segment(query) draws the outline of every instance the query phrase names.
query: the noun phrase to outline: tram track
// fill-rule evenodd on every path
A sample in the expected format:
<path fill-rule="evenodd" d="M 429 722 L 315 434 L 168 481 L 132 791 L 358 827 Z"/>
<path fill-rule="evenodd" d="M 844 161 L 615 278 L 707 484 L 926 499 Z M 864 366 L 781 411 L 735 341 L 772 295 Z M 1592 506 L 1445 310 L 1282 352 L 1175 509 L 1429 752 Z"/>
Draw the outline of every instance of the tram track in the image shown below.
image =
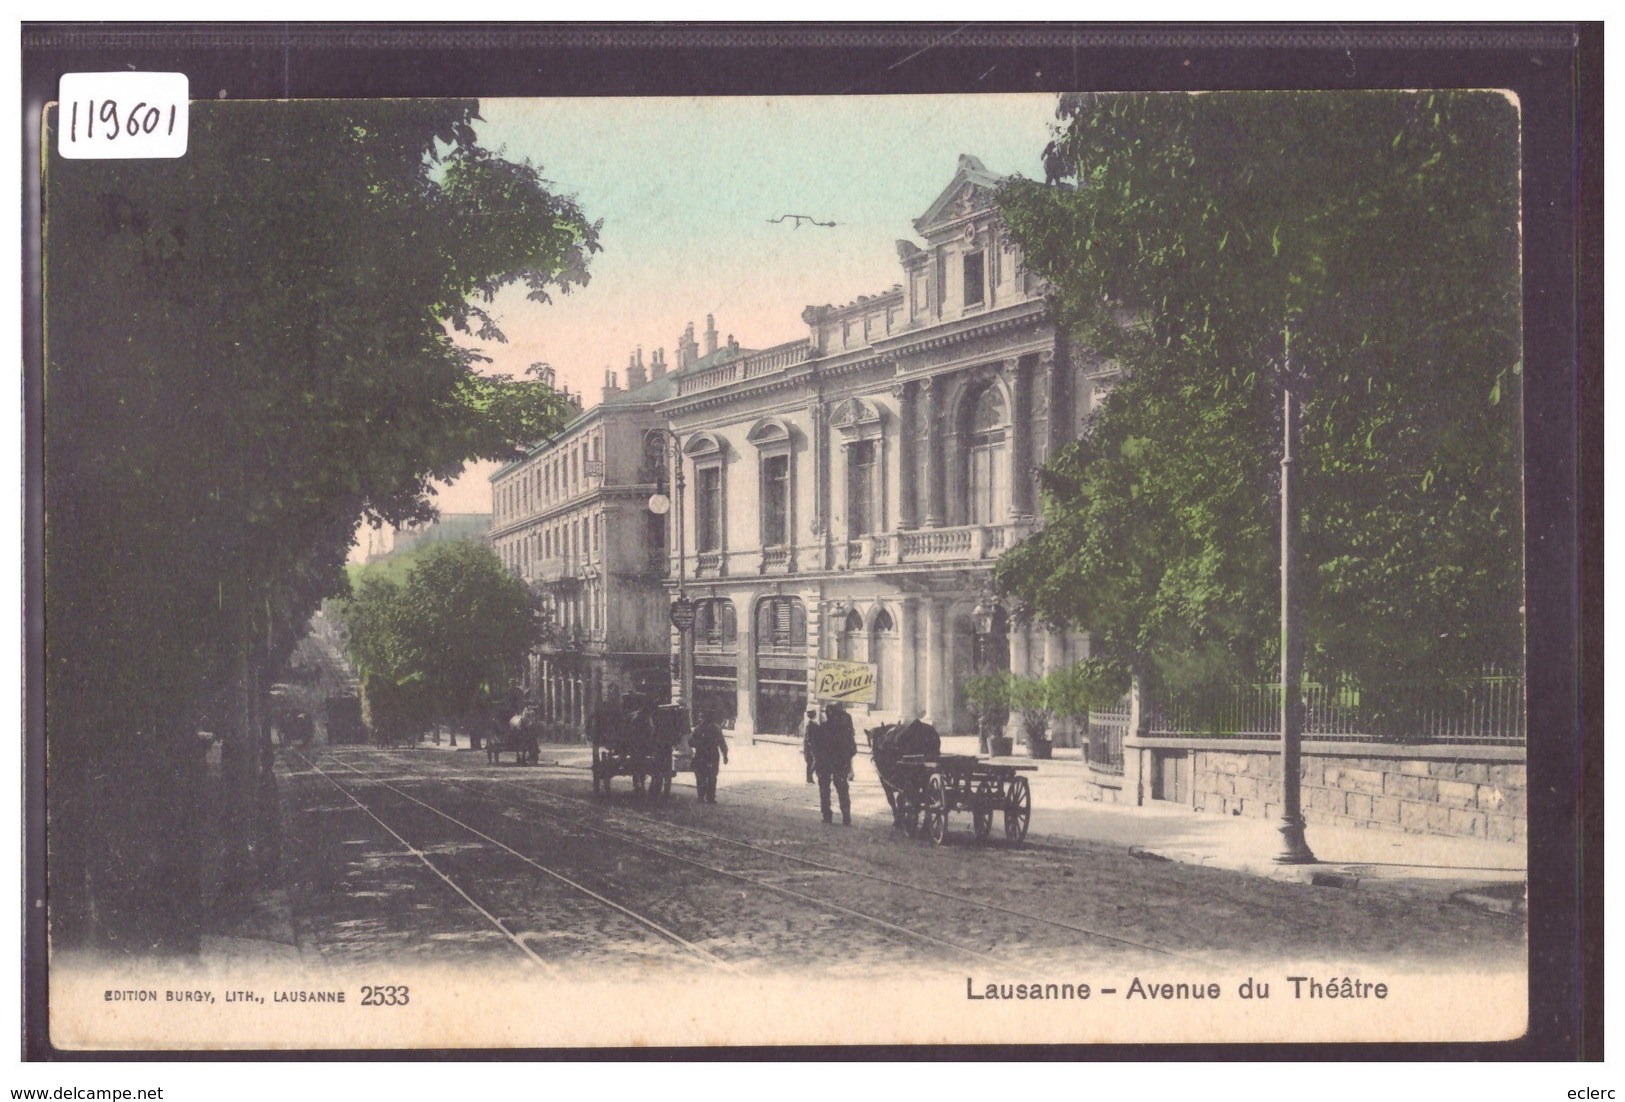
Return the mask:
<path fill-rule="evenodd" d="M 718 844 L 760 855 L 773 861 L 840 876 L 861 879 L 896 889 L 1077 934 L 1117 947 L 1207 966 L 1213 963 L 1199 956 L 1141 942 L 1074 923 L 967 896 L 931 886 L 783 852 L 620 806 L 614 812 L 666 831 L 677 831 Z M 536 806 L 536 800 L 552 801 L 601 811 L 603 802 L 542 790 L 508 778 L 476 775 L 479 781 L 518 788 L 531 798 L 522 804 L 500 799 L 473 784 L 471 775 L 449 770 L 438 770 L 416 775 L 419 780 L 451 783 L 504 805 L 525 810 L 687 863 L 696 864 L 691 858 L 573 817 L 560 815 Z M 800 895 L 791 889 L 756 880 L 734 871 L 701 866 L 709 871 L 752 882 L 765 889 Z M 993 959 L 977 950 L 955 945 L 959 949 L 987 959 Z M 389 759 L 398 766 L 404 764 L 396 753 Z M 932 936 L 913 931 L 913 935 L 939 941 Z M 888 921 L 864 914 L 865 918 L 884 923 Z"/>
<path fill-rule="evenodd" d="M 737 972 L 736 966 L 662 924 L 586 886 L 483 831 L 331 755 L 330 760 L 378 786 L 386 789 L 504 852 L 583 897 L 629 920 L 646 934 L 651 934 L 708 965 L 727 972 Z M 428 855 L 383 819 L 375 810 L 326 770 L 303 754 L 296 754 L 309 769 L 329 782 L 497 929 L 531 962 L 555 975 L 562 974 L 559 968 L 536 953 L 525 941 L 525 932 L 514 929 L 474 898 L 468 889 L 429 859 Z"/>
<path fill-rule="evenodd" d="M 549 812 L 530 803 L 502 799 L 454 777 L 442 774 L 416 774 L 411 778 L 416 781 L 452 783 L 478 797 L 507 807 L 540 815 L 552 822 L 610 839 L 624 845 L 716 876 L 792 899 L 817 910 L 866 923 L 893 937 L 926 944 L 989 963 L 997 959 L 980 950 L 897 923 L 873 914 L 737 871 L 718 867 L 662 846 L 577 819 Z M 338 764 L 454 822 L 460 821 L 367 772 L 334 757 Z M 490 836 L 464 824 L 465 828 L 489 840 Z M 660 821 L 647 819 L 652 824 Z"/>

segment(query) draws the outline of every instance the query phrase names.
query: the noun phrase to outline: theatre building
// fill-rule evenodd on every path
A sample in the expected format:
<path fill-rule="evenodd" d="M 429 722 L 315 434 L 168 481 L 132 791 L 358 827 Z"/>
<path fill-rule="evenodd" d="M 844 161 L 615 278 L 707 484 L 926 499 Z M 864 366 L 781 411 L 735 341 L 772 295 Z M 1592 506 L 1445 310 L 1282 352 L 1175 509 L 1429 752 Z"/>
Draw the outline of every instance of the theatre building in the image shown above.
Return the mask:
<path fill-rule="evenodd" d="M 999 179 L 967 155 L 946 188 L 913 225 L 918 238 L 896 242 L 901 277 L 895 286 L 841 306 L 807 307 L 805 335 L 785 344 L 700 365 L 674 379 L 675 394 L 659 406 L 678 442 L 684 476 L 682 553 L 687 595 L 696 600 L 695 703 L 715 706 L 738 734 L 769 735 L 795 732 L 818 656 L 866 661 L 877 665 L 876 703 L 856 708 L 859 727 L 923 714 L 945 732 L 973 732 L 961 685 L 973 673 L 1000 668 L 1031 675 L 1083 657 L 1084 637 L 1012 625 L 990 590 L 990 570 L 999 555 L 1034 529 L 1038 505 L 1034 468 L 1075 434 L 1085 413 L 1110 383 L 1110 371 L 1095 359 L 1067 349 L 1047 319 L 1041 282 L 1025 271 L 992 202 Z"/>

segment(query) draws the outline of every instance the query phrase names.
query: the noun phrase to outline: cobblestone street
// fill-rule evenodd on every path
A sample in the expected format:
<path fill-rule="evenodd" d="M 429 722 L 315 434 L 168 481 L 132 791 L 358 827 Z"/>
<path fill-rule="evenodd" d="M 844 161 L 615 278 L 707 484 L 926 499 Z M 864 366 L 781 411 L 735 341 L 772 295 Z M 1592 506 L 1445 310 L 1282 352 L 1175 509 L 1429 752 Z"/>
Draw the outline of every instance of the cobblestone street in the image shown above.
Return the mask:
<path fill-rule="evenodd" d="M 966 816 L 942 847 L 893 829 L 868 760 L 859 760 L 852 827 L 820 823 L 815 788 L 774 776 L 724 774 L 717 805 L 698 804 L 685 774 L 665 799 L 637 797 L 623 779 L 610 798 L 593 795 L 584 749 L 549 746 L 537 768 L 487 764 L 484 754 L 425 749 L 390 752 L 356 747 L 284 753 L 280 776 L 291 904 L 301 950 L 332 964 L 506 962 L 535 966 L 805 971 L 836 977 L 928 964 L 1109 964 L 1140 968 L 1293 959 L 1424 968 L 1520 968 L 1526 934 L 1522 918 L 1472 909 L 1450 899 L 1292 882 L 1136 856 L 1120 845 L 1046 835 L 1041 804 L 1034 812 L 1034 834 L 1020 846 L 975 842 Z"/>

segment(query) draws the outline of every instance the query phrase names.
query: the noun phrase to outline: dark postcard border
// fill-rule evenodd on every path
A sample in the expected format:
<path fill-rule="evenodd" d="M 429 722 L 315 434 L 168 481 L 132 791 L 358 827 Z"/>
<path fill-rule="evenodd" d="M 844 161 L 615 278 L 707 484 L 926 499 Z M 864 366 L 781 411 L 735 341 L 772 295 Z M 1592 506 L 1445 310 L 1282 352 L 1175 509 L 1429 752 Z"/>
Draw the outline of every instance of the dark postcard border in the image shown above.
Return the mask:
<path fill-rule="evenodd" d="M 1601 261 L 1602 29 L 1600 24 L 1287 25 L 937 24 L 802 25 L 35 24 L 23 26 L 26 684 L 25 1057 L 61 1060 L 727 1059 L 1222 1060 L 1596 1060 L 1602 1057 L 1601 602 Z M 55 1050 L 48 1038 L 43 910 L 44 876 L 40 406 L 39 119 L 63 72 L 129 69 L 187 72 L 195 97 L 270 98 L 421 96 L 873 94 L 1087 90 L 1479 87 L 1512 89 L 1520 97 L 1524 123 L 1527 576 L 1530 758 L 1530 1020 L 1521 1040 L 1492 1044 L 991 1046 L 622 1050 L 80 1053 Z"/>

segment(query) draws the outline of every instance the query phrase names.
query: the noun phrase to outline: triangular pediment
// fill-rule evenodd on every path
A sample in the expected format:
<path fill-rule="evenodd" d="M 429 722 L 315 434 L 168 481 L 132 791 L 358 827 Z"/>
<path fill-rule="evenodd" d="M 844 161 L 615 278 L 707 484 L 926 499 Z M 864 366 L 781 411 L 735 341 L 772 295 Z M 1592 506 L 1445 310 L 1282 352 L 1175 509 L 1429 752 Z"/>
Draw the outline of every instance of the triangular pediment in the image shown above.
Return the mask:
<path fill-rule="evenodd" d="M 936 228 L 992 206 L 995 191 L 1003 179 L 988 171 L 977 157 L 961 154 L 957 172 L 946 188 L 914 224 L 916 231 L 925 236 Z"/>

